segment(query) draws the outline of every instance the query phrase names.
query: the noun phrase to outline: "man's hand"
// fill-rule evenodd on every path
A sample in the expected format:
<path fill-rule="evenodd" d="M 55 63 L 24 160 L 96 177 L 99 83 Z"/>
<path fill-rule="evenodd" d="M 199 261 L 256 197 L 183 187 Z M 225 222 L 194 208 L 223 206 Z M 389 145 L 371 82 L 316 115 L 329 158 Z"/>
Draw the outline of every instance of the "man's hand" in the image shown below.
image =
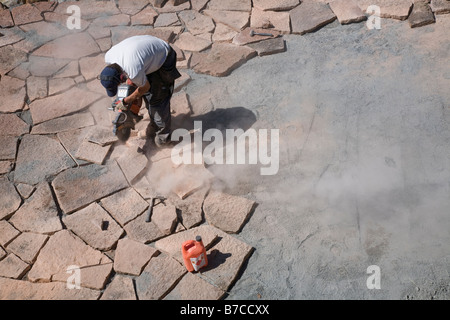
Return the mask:
<path fill-rule="evenodd" d="M 120 110 L 121 111 L 127 111 L 128 109 L 128 108 L 126 104 L 125 105 L 123 101 L 119 100 L 116 104 L 116 109 Z"/>

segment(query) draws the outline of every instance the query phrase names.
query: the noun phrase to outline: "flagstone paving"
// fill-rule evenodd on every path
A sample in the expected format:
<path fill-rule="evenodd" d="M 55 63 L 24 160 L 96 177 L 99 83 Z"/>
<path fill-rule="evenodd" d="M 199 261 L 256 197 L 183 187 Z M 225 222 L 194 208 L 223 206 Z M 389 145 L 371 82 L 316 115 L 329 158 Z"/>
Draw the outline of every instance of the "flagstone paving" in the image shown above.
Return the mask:
<path fill-rule="evenodd" d="M 366 9 L 371 4 L 380 5 L 382 17 L 408 21 L 413 28 L 435 23 L 435 14 L 450 14 L 450 0 L 419 1 L 359 0 L 344 1 L 256 0 L 201 0 L 181 1 L 139 0 L 87 1 L 43 1 L 0 10 L 0 179 L 0 299 L 221 299 L 231 288 L 254 248 L 229 233 L 239 233 L 250 217 L 255 204 L 253 200 L 212 190 L 211 183 L 216 177 L 203 166 L 175 166 L 170 159 L 170 149 L 145 151 L 144 140 L 139 140 L 136 130 L 145 132 L 148 119 L 145 108 L 141 112 L 145 116 L 126 145 L 111 134 L 111 113 L 107 111 L 110 101 L 104 98 L 103 91 L 96 78 L 104 65 L 104 53 L 113 45 L 132 35 L 151 34 L 168 42 L 177 50 L 179 67 L 183 77 L 176 81 L 176 94 L 172 100 L 174 117 L 182 123 L 193 113 L 189 98 L 183 89 L 191 80 L 190 71 L 224 78 L 252 58 L 287 51 L 283 34 L 304 34 L 315 31 L 337 19 L 342 24 L 361 22 L 366 19 Z M 193 239 L 200 234 L 208 251 L 209 266 L 194 275 L 186 272 L 180 250 L 182 241 Z M 66 284 L 70 276 L 69 266 L 79 266 L 82 275 L 81 290 L 68 290 Z M 67 29 L 68 8 L 76 4 L 81 10 L 80 29 Z M 156 204 L 150 222 L 145 222 L 151 198 L 162 193 L 167 199 Z M 273 36 L 250 35 L 252 30 L 272 34 Z M 192 294 L 191 287 L 201 288 Z"/>

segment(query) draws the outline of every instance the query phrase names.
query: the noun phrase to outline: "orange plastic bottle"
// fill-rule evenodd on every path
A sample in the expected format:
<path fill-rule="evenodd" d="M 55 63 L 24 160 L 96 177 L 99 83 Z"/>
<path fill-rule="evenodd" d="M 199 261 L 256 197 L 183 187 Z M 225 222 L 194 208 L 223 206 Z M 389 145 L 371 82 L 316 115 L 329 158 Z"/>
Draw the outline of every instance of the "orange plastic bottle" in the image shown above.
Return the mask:
<path fill-rule="evenodd" d="M 191 240 L 185 241 L 182 245 L 182 252 L 185 265 L 188 271 L 191 272 L 197 271 L 202 268 L 208 265 L 206 250 L 203 244 L 201 236 L 197 236 L 195 241 Z"/>

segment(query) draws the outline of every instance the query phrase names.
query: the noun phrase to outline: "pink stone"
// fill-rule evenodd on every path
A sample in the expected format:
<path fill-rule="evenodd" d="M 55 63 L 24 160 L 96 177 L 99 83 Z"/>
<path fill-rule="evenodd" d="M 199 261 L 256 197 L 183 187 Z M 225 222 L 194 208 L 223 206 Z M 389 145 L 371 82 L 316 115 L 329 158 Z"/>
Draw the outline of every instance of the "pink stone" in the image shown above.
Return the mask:
<path fill-rule="evenodd" d="M 126 238 L 119 241 L 117 247 L 115 255 L 114 266 L 114 270 L 119 273 L 132 275 L 139 276 L 144 268 L 150 260 L 159 253 L 156 249 L 142 243 Z"/>
<path fill-rule="evenodd" d="M 330 8 L 327 3 L 311 2 L 304 2 L 294 9 L 290 11 L 291 22 L 292 28 L 292 33 L 298 34 L 302 35 L 306 33 L 315 31 L 328 24 L 335 20 L 336 16 Z"/>
<path fill-rule="evenodd" d="M 78 33 L 74 34 L 70 34 L 47 43 L 36 50 L 32 53 L 37 56 L 51 57 L 55 58 L 64 59 L 80 59 L 80 58 L 101 52 L 100 49 L 95 41 L 89 34 L 85 33 Z"/>
<path fill-rule="evenodd" d="M 131 25 L 153 25 L 156 17 L 158 16 L 158 14 L 153 8 L 149 7 L 148 7 L 131 17 Z"/>
<path fill-rule="evenodd" d="M 246 27 L 249 24 L 250 12 L 230 11 L 203 10 L 204 14 L 209 16 L 217 23 L 222 23 L 232 28 L 237 31 L 239 31 Z"/>
<path fill-rule="evenodd" d="M 4 219 L 7 218 L 17 210 L 21 204 L 21 199 L 14 186 L 6 177 L 0 177 L 0 219 Z"/>
<path fill-rule="evenodd" d="M 16 115 L 14 114 L 0 114 L 0 136 L 20 136 L 29 132 L 29 125 Z"/>
<path fill-rule="evenodd" d="M 43 20 L 38 9 L 30 4 L 26 4 L 24 5 L 18 6 L 11 9 L 11 13 L 13 17 L 14 21 L 16 25 L 20 25 L 38 21 Z"/>

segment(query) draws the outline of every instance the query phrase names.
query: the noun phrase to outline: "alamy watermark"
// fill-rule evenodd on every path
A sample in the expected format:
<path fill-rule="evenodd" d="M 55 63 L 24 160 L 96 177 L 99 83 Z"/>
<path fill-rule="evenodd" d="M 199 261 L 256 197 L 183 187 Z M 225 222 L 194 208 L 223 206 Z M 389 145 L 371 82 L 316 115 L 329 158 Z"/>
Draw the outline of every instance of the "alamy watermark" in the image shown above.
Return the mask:
<path fill-rule="evenodd" d="M 81 271 L 80 267 L 75 265 L 71 265 L 66 269 L 66 273 L 71 274 L 67 279 L 66 281 L 66 285 L 67 289 L 71 290 L 76 289 L 78 290 L 81 289 Z"/>
<path fill-rule="evenodd" d="M 373 289 L 380 290 L 381 288 L 381 269 L 380 267 L 376 265 L 372 265 L 367 268 L 367 274 L 371 274 L 370 275 L 367 280 L 366 284 L 368 289 L 371 290 L 375 290 Z"/>
<path fill-rule="evenodd" d="M 260 175 L 274 175 L 278 173 L 279 167 L 279 129 L 271 129 L 269 135 L 269 130 L 265 129 L 256 130 L 254 129 L 249 129 L 245 131 L 242 129 L 226 129 L 224 135 L 221 130 L 214 128 L 206 130 L 203 134 L 202 121 L 194 121 L 194 131 L 189 131 L 186 129 L 177 129 L 172 132 L 171 140 L 179 143 L 172 149 L 171 156 L 173 163 L 177 165 L 186 164 L 200 164 L 204 163 L 208 165 L 217 164 L 225 164 L 229 165 L 238 164 L 260 165 L 265 166 L 260 168 Z M 204 149 L 203 142 L 211 142 Z M 191 135 L 193 132 L 193 142 Z"/>
<path fill-rule="evenodd" d="M 366 13 L 370 15 L 369 16 L 366 22 L 366 25 L 369 30 L 374 30 L 372 29 L 380 30 L 381 28 L 381 9 L 379 6 L 375 5 L 371 5 L 367 7 Z"/>

